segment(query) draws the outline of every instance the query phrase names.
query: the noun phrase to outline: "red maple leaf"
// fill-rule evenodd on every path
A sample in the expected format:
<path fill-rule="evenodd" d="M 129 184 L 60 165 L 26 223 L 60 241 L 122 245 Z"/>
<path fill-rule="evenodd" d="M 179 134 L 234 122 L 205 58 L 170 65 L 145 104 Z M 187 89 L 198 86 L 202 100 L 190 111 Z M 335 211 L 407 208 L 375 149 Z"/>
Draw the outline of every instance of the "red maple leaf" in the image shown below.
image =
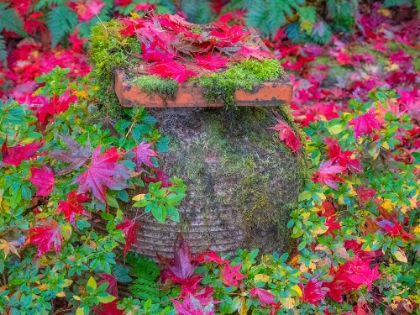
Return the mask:
<path fill-rule="evenodd" d="M 215 71 L 221 68 L 225 68 L 227 63 L 230 61 L 226 58 L 222 57 L 219 55 L 214 55 L 213 53 L 209 52 L 207 55 L 203 56 L 196 54 L 195 57 L 197 64 L 198 65 L 206 69 L 210 70 Z"/>
<path fill-rule="evenodd" d="M 54 178 L 54 174 L 52 170 L 44 165 L 43 164 L 42 169 L 31 167 L 33 168 L 30 168 L 31 173 L 31 177 L 29 179 L 30 182 L 34 185 L 38 187 L 38 189 L 36 193 L 36 197 L 37 196 L 47 197 L 54 189 L 54 185 L 55 181 Z"/>
<path fill-rule="evenodd" d="M 71 222 L 74 222 L 75 216 L 77 214 L 81 215 L 82 214 L 88 216 L 89 214 L 85 212 L 82 203 L 86 201 L 91 197 L 88 196 L 83 194 L 79 194 L 75 191 L 72 191 L 68 193 L 66 201 L 59 201 L 59 203 L 56 212 L 59 213 L 63 213 L 67 220 Z"/>
<path fill-rule="evenodd" d="M 178 315 L 214 315 L 214 310 L 213 308 L 209 309 L 209 308 L 202 304 L 200 300 L 190 294 L 189 296 L 185 297 L 181 303 L 178 301 L 172 298 L 171 299 L 175 307 L 176 311 Z"/>
<path fill-rule="evenodd" d="M 306 303 L 310 303 L 316 305 L 322 300 L 323 300 L 328 292 L 328 288 L 323 288 L 323 282 L 319 281 L 318 281 L 317 277 L 314 277 L 308 282 L 304 288 L 303 293 L 303 302 Z"/>
<path fill-rule="evenodd" d="M 28 232 L 28 238 L 25 244 L 31 244 L 38 245 L 37 254 L 35 259 L 40 257 L 43 254 L 53 249 L 54 249 L 57 254 L 60 251 L 63 240 L 60 227 L 55 220 L 46 221 L 48 220 L 41 220 L 36 227 L 30 228 Z"/>
<path fill-rule="evenodd" d="M 23 145 L 23 146 L 19 144 L 13 147 L 7 147 L 7 138 L 2 147 L 2 162 L 5 164 L 19 166 L 23 160 L 27 160 L 33 156 L 34 154 L 43 144 L 42 142 L 34 142 L 29 144 Z"/>
<path fill-rule="evenodd" d="M 349 126 L 354 126 L 354 133 L 356 137 L 356 139 L 360 137 L 363 134 L 368 135 L 375 129 L 380 129 L 382 126 L 379 121 L 375 118 L 375 116 L 372 112 L 368 112 L 368 113 L 361 115 L 358 117 L 354 118 L 349 122 Z"/>
<path fill-rule="evenodd" d="M 230 286 L 236 286 L 236 288 L 239 284 L 239 281 L 247 277 L 241 273 L 240 272 L 240 271 L 242 264 L 231 266 L 227 263 L 221 271 L 223 282 L 225 285 Z"/>
<path fill-rule="evenodd" d="M 327 144 L 328 156 L 332 161 L 333 164 L 337 164 L 345 167 L 349 170 L 355 173 L 361 173 L 363 170 L 360 164 L 359 160 L 354 159 L 350 158 L 353 152 L 349 151 L 341 151 L 341 148 L 337 140 L 333 140 L 329 137 L 325 137 L 325 143 Z"/>
<path fill-rule="evenodd" d="M 157 63 L 153 65 L 148 67 L 148 72 L 163 78 L 168 77 L 180 83 L 184 82 L 184 81 L 190 77 L 197 76 L 197 73 L 191 70 L 188 70 L 186 66 L 182 64 L 178 63 L 174 61 L 165 62 Z"/>
<path fill-rule="evenodd" d="M 342 265 L 337 271 L 332 282 L 330 283 L 325 283 L 325 287 L 330 288 L 329 294 L 332 299 L 338 302 L 342 302 L 343 300 L 342 295 L 353 291 L 360 288 L 361 286 L 366 285 L 367 289 L 370 290 L 372 286 L 373 281 L 379 278 L 378 265 L 373 268 L 374 269 L 370 268 L 370 260 L 363 260 L 357 255 Z"/>
<path fill-rule="evenodd" d="M 135 161 L 137 169 L 138 172 L 143 164 L 150 167 L 154 167 L 152 161 L 151 162 L 151 157 L 158 157 L 158 155 L 154 150 L 150 148 L 153 144 L 153 142 L 151 143 L 144 143 L 144 141 L 142 141 L 137 147 L 132 150 L 135 154 Z"/>
<path fill-rule="evenodd" d="M 161 255 L 157 254 L 158 260 L 167 268 L 161 271 L 161 277 L 164 281 L 168 279 L 181 284 L 190 288 L 195 289 L 201 279 L 202 278 L 197 277 L 193 277 L 195 268 L 197 264 L 194 261 L 191 256 L 190 249 L 187 243 L 182 236 L 178 236 L 174 246 L 174 257 L 173 259 L 165 257 Z"/>
<path fill-rule="evenodd" d="M 259 288 L 255 287 L 249 291 L 251 297 L 258 297 L 262 307 L 265 308 L 267 304 L 270 305 L 275 305 L 274 295 L 270 292 L 266 290 Z"/>
<path fill-rule="evenodd" d="M 279 119 L 276 119 L 278 123 L 275 126 L 267 128 L 274 130 L 279 131 L 279 139 L 285 142 L 285 143 L 292 151 L 296 153 L 301 147 L 299 136 L 298 138 L 293 131 L 286 123 Z"/>
<path fill-rule="evenodd" d="M 98 315 L 123 315 L 125 314 L 124 310 L 119 310 L 117 306 L 118 306 L 118 301 L 116 300 L 113 301 L 105 304 L 102 303 L 98 306 L 94 307 L 93 311 Z"/>
<path fill-rule="evenodd" d="M 340 165 L 335 164 L 334 165 L 332 159 L 320 164 L 319 171 L 314 173 L 312 177 L 312 179 L 315 183 L 320 182 L 322 187 L 325 184 L 330 187 L 337 190 L 338 188 L 336 184 L 338 182 L 344 182 L 344 180 L 338 176 L 336 175 L 343 172 L 347 169 L 346 168 Z"/>
<path fill-rule="evenodd" d="M 137 235 L 137 231 L 140 227 L 140 225 L 138 222 L 130 220 L 130 219 L 124 216 L 124 222 L 122 222 L 116 225 L 116 229 L 122 230 L 126 236 L 126 238 L 124 248 L 124 261 L 126 256 L 126 255 L 130 248 L 132 244 L 137 245 L 138 243 Z"/>
<path fill-rule="evenodd" d="M 194 259 L 196 262 L 201 263 L 208 262 L 212 262 L 216 263 L 220 265 L 225 264 L 230 262 L 228 260 L 224 260 L 216 253 L 212 251 L 208 251 L 210 252 L 202 253 L 198 254 Z"/>
<path fill-rule="evenodd" d="M 49 120 L 56 115 L 63 112 L 67 111 L 70 103 L 74 103 L 77 101 L 77 97 L 75 95 L 69 96 L 68 92 L 67 92 L 60 96 L 53 96 L 49 102 L 45 104 L 37 111 L 36 115 L 41 125 L 43 125 L 47 119 Z"/>
<path fill-rule="evenodd" d="M 85 172 L 79 175 L 75 181 L 80 184 L 78 191 L 80 193 L 84 193 L 90 190 L 92 190 L 93 195 L 102 202 L 106 203 L 106 196 L 105 192 L 106 188 L 113 190 L 120 190 L 127 187 L 127 180 L 130 176 L 127 168 L 124 165 L 116 163 L 120 157 L 120 155 L 115 147 L 109 149 L 101 155 L 100 145 L 93 152 L 91 159 L 91 164 Z"/>

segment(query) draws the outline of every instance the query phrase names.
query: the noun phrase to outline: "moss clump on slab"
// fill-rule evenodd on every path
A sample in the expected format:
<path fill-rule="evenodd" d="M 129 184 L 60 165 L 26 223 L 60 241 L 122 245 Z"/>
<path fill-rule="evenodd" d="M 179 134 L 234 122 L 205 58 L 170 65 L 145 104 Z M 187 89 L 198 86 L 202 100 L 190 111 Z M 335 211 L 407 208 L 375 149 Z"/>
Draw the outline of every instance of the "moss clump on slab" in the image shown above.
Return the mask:
<path fill-rule="evenodd" d="M 235 104 L 235 91 L 240 89 L 247 90 L 251 90 L 253 85 L 256 84 L 277 79 L 280 76 L 285 73 L 283 68 L 276 59 L 264 59 L 262 60 L 250 59 L 233 66 L 225 71 L 215 73 L 209 76 L 200 76 L 198 79 L 199 84 L 205 88 L 204 94 L 207 100 L 211 102 L 222 100 L 227 107 L 233 107 Z"/>
<path fill-rule="evenodd" d="M 91 77 L 95 79 L 95 84 L 99 87 L 95 96 L 98 100 L 102 110 L 107 112 L 112 117 L 121 117 L 123 112 L 113 88 L 113 82 L 114 70 L 117 68 L 127 68 L 129 64 L 134 64 L 138 58 L 132 58 L 128 59 L 129 54 L 141 54 L 141 47 L 136 37 L 125 37 L 120 34 L 122 27 L 119 21 L 113 20 L 106 23 L 100 23 L 92 28 L 91 47 L 89 54 L 90 61 L 94 67 L 91 73 Z"/>
<path fill-rule="evenodd" d="M 175 99 L 175 96 L 178 89 L 178 83 L 171 79 L 163 79 L 153 75 L 147 75 L 143 76 L 137 77 L 131 81 L 135 84 L 140 87 L 142 91 L 150 95 L 153 94 L 159 94 L 162 98 L 167 99 Z"/>

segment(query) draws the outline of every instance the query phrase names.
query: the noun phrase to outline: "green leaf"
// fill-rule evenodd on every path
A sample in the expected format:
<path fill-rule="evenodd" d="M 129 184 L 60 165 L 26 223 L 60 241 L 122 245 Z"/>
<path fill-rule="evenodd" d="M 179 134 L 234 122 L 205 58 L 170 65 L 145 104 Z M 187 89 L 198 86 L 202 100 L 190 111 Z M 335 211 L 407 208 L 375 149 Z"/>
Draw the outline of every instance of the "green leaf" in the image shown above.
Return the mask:
<path fill-rule="evenodd" d="M 104 304 L 109 303 L 115 300 L 116 298 L 116 297 L 109 294 L 108 294 L 104 296 L 100 296 L 98 295 L 97 297 L 99 301 L 99 302 L 104 303 Z"/>
<path fill-rule="evenodd" d="M 61 5 L 63 6 L 58 6 L 52 10 L 48 13 L 48 17 L 47 24 L 51 33 L 52 41 L 52 47 L 56 46 L 61 39 L 67 34 L 73 32 L 78 23 L 78 19 L 77 14 L 66 5 Z"/>
<path fill-rule="evenodd" d="M 14 8 L 7 8 L 8 4 L 3 3 L 1 4 L 0 5 L 0 31 L 4 29 L 5 30 L 14 32 L 23 37 L 27 36 L 27 34 L 24 29 L 23 26 L 23 21 L 20 17 L 19 15 Z"/>

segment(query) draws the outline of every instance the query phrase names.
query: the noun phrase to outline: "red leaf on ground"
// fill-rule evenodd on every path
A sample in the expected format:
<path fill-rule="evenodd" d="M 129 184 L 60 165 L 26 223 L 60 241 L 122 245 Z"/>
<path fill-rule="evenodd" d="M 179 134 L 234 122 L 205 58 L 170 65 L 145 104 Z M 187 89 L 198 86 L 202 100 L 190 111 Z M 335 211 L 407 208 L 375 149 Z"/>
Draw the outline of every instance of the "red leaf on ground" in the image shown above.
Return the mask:
<path fill-rule="evenodd" d="M 33 185 L 38 187 L 38 189 L 36 193 L 36 197 L 37 196 L 47 197 L 54 189 L 54 185 L 55 181 L 54 178 L 54 174 L 52 170 L 44 165 L 43 165 L 42 169 L 32 167 L 30 170 L 31 172 L 31 176 L 29 180 Z"/>
<path fill-rule="evenodd" d="M 69 97 L 69 93 L 67 92 L 59 97 L 57 96 L 53 96 L 50 101 L 42 106 L 36 113 L 36 115 L 41 125 L 43 125 L 48 118 L 48 120 L 58 114 L 67 111 L 70 103 L 73 103 L 77 101 L 77 96 L 73 95 Z"/>
<path fill-rule="evenodd" d="M 176 311 L 178 315 L 214 315 L 214 308 L 209 309 L 200 303 L 200 301 L 195 297 L 191 295 L 189 295 L 189 296 L 183 299 L 182 303 L 176 300 L 171 298 L 172 301 L 175 307 Z"/>
<path fill-rule="evenodd" d="M 143 180 L 145 183 L 149 183 L 154 182 L 152 183 L 161 182 L 161 187 L 170 187 L 172 184 L 167 174 L 163 171 L 158 168 L 154 167 L 150 167 L 156 172 L 156 178 L 148 177 L 144 177 Z"/>
<path fill-rule="evenodd" d="M 35 258 L 39 258 L 43 254 L 53 249 L 58 254 L 61 248 L 62 242 L 63 240 L 59 224 L 54 220 L 49 221 L 43 220 L 39 221 L 37 226 L 29 229 L 28 234 L 28 238 L 25 244 L 31 244 L 38 245 L 37 254 Z"/>
<path fill-rule="evenodd" d="M 338 189 L 336 183 L 339 182 L 343 182 L 345 181 L 336 174 L 341 173 L 346 170 L 346 168 L 337 164 L 333 164 L 333 163 L 332 159 L 320 164 L 319 171 L 313 174 L 312 179 L 315 183 L 320 182 L 322 187 L 325 184 L 330 187 L 337 190 Z"/>
<path fill-rule="evenodd" d="M 127 169 L 124 165 L 116 163 L 120 157 L 120 155 L 116 148 L 111 148 L 101 155 L 100 148 L 99 145 L 93 152 L 91 159 L 91 164 L 85 172 L 79 175 L 75 181 L 80 184 L 78 191 L 80 193 L 84 193 L 90 190 L 92 190 L 93 195 L 102 202 L 106 203 L 106 196 L 105 192 L 106 188 L 113 190 L 120 190 L 127 187 L 127 180 L 130 176 Z"/>
<path fill-rule="evenodd" d="M 304 303 L 310 303 L 316 305 L 318 305 L 319 302 L 324 299 L 328 291 L 328 289 L 327 288 L 323 288 L 323 282 L 319 281 L 318 280 L 316 276 L 315 278 L 313 278 L 308 282 L 304 288 L 303 292 L 303 296 L 302 298 Z"/>
<path fill-rule="evenodd" d="M 144 141 L 142 141 L 137 147 L 132 150 L 135 154 L 135 162 L 137 167 L 137 171 L 139 171 L 142 165 L 143 164 L 150 167 L 154 167 L 152 161 L 151 162 L 151 157 L 158 157 L 158 155 L 154 150 L 150 148 L 153 144 L 153 142 L 151 143 L 144 143 Z"/>
<path fill-rule="evenodd" d="M 126 255 L 130 248 L 132 244 L 137 245 L 138 243 L 137 235 L 137 231 L 140 227 L 140 225 L 138 222 L 130 220 L 130 219 L 124 216 L 124 222 L 120 223 L 116 225 L 116 228 L 123 231 L 126 236 L 126 238 L 124 248 L 124 261 L 126 256 Z"/>
<path fill-rule="evenodd" d="M 166 78 L 171 78 L 179 83 L 183 83 L 187 79 L 190 77 L 197 76 L 197 73 L 191 70 L 188 70 L 185 65 L 178 63 L 174 61 L 170 61 L 162 63 L 157 63 L 149 67 L 148 68 L 148 73 L 156 75 L 159 77 Z"/>
<path fill-rule="evenodd" d="M 125 314 L 124 310 L 119 310 L 117 307 L 117 300 L 115 300 L 109 303 L 103 304 L 101 304 L 98 306 L 94 307 L 94 312 L 98 315 L 123 315 Z"/>
<path fill-rule="evenodd" d="M 350 171 L 357 173 L 361 173 L 363 170 L 360 164 L 359 160 L 354 159 L 350 158 L 353 152 L 347 151 L 342 152 L 337 140 L 333 140 L 329 137 L 325 137 L 325 143 L 327 146 L 328 153 L 328 157 L 331 159 L 333 164 L 337 164 L 346 167 Z"/>
<path fill-rule="evenodd" d="M 34 154 L 43 144 L 42 142 L 34 142 L 29 144 L 23 145 L 23 146 L 19 144 L 13 147 L 7 147 L 7 138 L 2 147 L 2 162 L 5 164 L 19 166 L 23 160 L 27 160 L 33 156 Z"/>
<path fill-rule="evenodd" d="M 242 264 L 236 265 L 231 267 L 228 263 L 227 265 L 225 265 L 221 271 L 222 279 L 223 279 L 223 283 L 228 286 L 236 286 L 236 288 L 239 284 L 239 281 L 245 278 L 246 278 L 246 276 L 240 273 L 240 271 Z"/>
<path fill-rule="evenodd" d="M 279 131 L 279 139 L 285 142 L 285 143 L 293 152 L 297 153 L 297 151 L 301 148 L 300 139 L 286 123 L 279 119 L 276 119 L 278 123 L 275 126 L 267 128 L 274 130 Z"/>
<path fill-rule="evenodd" d="M 88 216 L 89 214 L 85 212 L 82 203 L 86 201 L 91 198 L 88 196 L 83 194 L 79 194 L 75 191 L 73 191 L 68 193 L 66 201 L 59 201 L 59 203 L 56 212 L 59 213 L 63 213 L 67 220 L 74 223 L 75 215 L 76 214 L 82 215 L 81 214 Z"/>
<path fill-rule="evenodd" d="M 197 64 L 198 65 L 202 67 L 213 71 L 217 70 L 221 68 L 225 68 L 227 63 L 230 61 L 226 58 L 222 57 L 219 55 L 214 55 L 211 52 L 204 56 L 199 55 L 199 54 L 195 55 L 195 57 Z"/>
<path fill-rule="evenodd" d="M 198 254 L 194 259 L 196 262 L 201 263 L 208 262 L 212 262 L 216 263 L 220 265 L 225 264 L 230 262 L 227 260 L 222 260 L 222 258 L 216 253 L 212 251 L 208 251 L 210 252 L 202 253 Z"/>
<path fill-rule="evenodd" d="M 189 287 L 195 288 L 201 278 L 193 277 L 195 268 L 197 264 L 192 259 L 189 247 L 186 241 L 185 241 L 181 235 L 175 242 L 174 251 L 174 257 L 173 259 L 165 257 L 161 255 L 157 254 L 158 260 L 167 268 L 161 271 L 161 276 L 164 281 L 168 279 L 180 284 L 185 285 Z"/>
<path fill-rule="evenodd" d="M 331 298 L 339 303 L 343 301 L 342 295 L 351 292 L 360 288 L 361 286 L 366 285 L 367 289 L 370 290 L 372 286 L 373 281 L 379 278 L 378 265 L 373 268 L 374 269 L 370 268 L 370 260 L 363 260 L 357 255 L 342 265 L 337 271 L 332 282 L 330 283 L 325 283 L 324 286 L 330 289 L 329 294 Z"/>
<path fill-rule="evenodd" d="M 354 126 L 354 133 L 356 137 L 356 139 L 360 137 L 363 134 L 367 135 L 371 133 L 374 129 L 380 129 L 382 126 L 378 120 L 376 119 L 374 114 L 370 112 L 367 113 L 362 115 L 358 117 L 354 118 L 350 121 L 349 126 Z"/>
<path fill-rule="evenodd" d="M 266 290 L 259 288 L 255 287 L 249 291 L 251 297 L 258 297 L 262 307 L 266 307 L 267 303 L 269 305 L 275 305 L 274 295 L 270 292 Z"/>

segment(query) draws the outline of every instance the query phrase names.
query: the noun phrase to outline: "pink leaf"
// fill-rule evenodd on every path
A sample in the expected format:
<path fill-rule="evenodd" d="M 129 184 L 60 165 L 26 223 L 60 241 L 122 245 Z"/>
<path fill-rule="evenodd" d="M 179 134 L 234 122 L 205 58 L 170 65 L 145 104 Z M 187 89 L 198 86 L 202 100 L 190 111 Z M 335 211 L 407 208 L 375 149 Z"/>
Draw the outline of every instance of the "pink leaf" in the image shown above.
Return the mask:
<path fill-rule="evenodd" d="M 19 144 L 13 147 L 7 147 L 7 138 L 2 147 L 2 161 L 4 164 L 8 164 L 12 165 L 19 166 L 23 160 L 27 160 L 31 158 L 34 154 L 43 144 L 42 142 L 34 142 L 29 144 L 23 145 Z"/>
<path fill-rule="evenodd" d="M 38 187 L 38 189 L 36 193 L 36 197 L 37 196 L 47 197 L 53 191 L 55 182 L 54 179 L 54 174 L 52 170 L 44 165 L 41 169 L 31 167 L 31 176 L 29 179 L 32 184 Z"/>
<path fill-rule="evenodd" d="M 159 77 L 166 78 L 171 78 L 179 83 L 183 82 L 190 77 L 197 76 L 197 73 L 191 70 L 188 70 L 185 65 L 178 63 L 174 61 L 165 62 L 157 63 L 147 68 L 150 74 L 154 74 Z"/>
<path fill-rule="evenodd" d="M 292 151 L 296 153 L 301 147 L 299 136 L 298 138 L 293 131 L 286 123 L 279 119 L 276 119 L 278 123 L 275 126 L 267 128 L 274 130 L 279 131 L 279 139 L 285 142 L 285 143 Z"/>
<path fill-rule="evenodd" d="M 379 129 L 382 127 L 379 121 L 376 119 L 374 114 L 370 112 L 367 113 L 362 115 L 358 117 L 354 118 L 350 121 L 349 126 L 354 126 L 354 133 L 356 137 L 356 139 L 360 137 L 363 134 L 368 135 L 375 129 Z"/>
<path fill-rule="evenodd" d="M 151 157 L 158 157 L 158 155 L 154 150 L 150 148 L 153 144 L 153 142 L 151 143 L 144 143 L 144 141 L 142 141 L 137 147 L 132 150 L 135 154 L 135 159 L 137 170 L 138 172 L 143 164 L 150 167 L 153 167 L 153 164 L 151 160 Z"/>
<path fill-rule="evenodd" d="M 94 151 L 91 158 L 91 164 L 85 172 L 79 175 L 75 181 L 80 184 L 78 192 L 83 193 L 92 190 L 94 196 L 106 204 L 106 197 L 105 192 L 106 188 L 113 190 L 120 190 L 127 187 L 127 179 L 130 177 L 127 168 L 123 165 L 117 163 L 120 156 L 116 148 L 111 148 L 101 155 L 100 148 L 99 145 Z"/>
<path fill-rule="evenodd" d="M 344 172 L 346 168 L 337 164 L 333 164 L 333 160 L 328 160 L 327 162 L 321 163 L 320 168 L 319 166 L 319 171 L 313 174 L 312 179 L 315 183 L 320 182 L 322 186 L 323 185 L 325 184 L 330 187 L 337 190 L 338 188 L 336 184 L 336 182 L 343 182 L 344 180 L 338 176 L 336 175 L 343 172 Z"/>
<path fill-rule="evenodd" d="M 39 258 L 43 254 L 53 249 L 54 249 L 57 254 L 60 251 L 63 240 L 60 227 L 55 220 L 47 221 L 48 220 L 39 221 L 37 226 L 29 229 L 28 234 L 27 244 L 31 244 L 38 245 L 37 254 L 35 258 Z"/>
<path fill-rule="evenodd" d="M 266 290 L 259 288 L 255 287 L 249 291 L 251 297 L 258 297 L 260 301 L 262 307 L 266 307 L 267 303 L 269 305 L 275 305 L 274 295 L 270 292 Z"/>
<path fill-rule="evenodd" d="M 230 267 L 232 266 L 228 265 L 229 264 L 225 265 L 221 271 L 223 282 L 225 285 L 230 286 L 236 286 L 236 288 L 239 284 L 239 281 L 246 278 L 246 276 L 241 273 L 240 272 L 240 271 L 242 264 Z"/>

